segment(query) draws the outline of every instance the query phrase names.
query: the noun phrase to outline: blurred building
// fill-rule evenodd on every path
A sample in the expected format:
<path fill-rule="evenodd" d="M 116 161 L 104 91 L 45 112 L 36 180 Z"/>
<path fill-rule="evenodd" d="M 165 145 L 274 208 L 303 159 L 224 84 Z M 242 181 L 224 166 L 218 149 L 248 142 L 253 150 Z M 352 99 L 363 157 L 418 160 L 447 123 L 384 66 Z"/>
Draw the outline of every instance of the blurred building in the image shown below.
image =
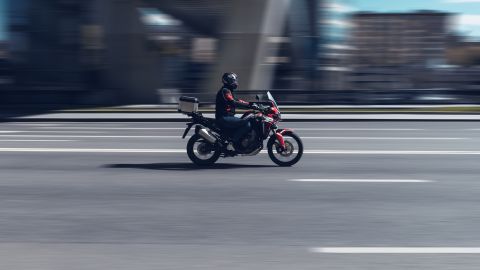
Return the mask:
<path fill-rule="evenodd" d="M 286 14 L 285 24 L 280 31 L 277 36 L 271 36 L 267 38 L 268 56 L 264 64 L 270 65 L 275 70 L 275 74 L 273 87 L 276 89 L 288 90 L 294 93 L 298 90 L 316 91 L 316 81 L 320 75 L 316 69 L 318 61 L 317 55 L 320 30 L 317 26 L 317 22 L 319 18 L 318 8 L 323 0 L 301 0 L 299 1 L 290 1 L 290 8 Z"/>
<path fill-rule="evenodd" d="M 350 44 L 354 49 L 350 57 L 350 64 L 353 70 L 351 81 L 353 89 L 400 89 L 434 87 L 435 78 L 425 78 L 432 75 L 426 70 L 447 64 L 446 55 L 451 14 L 447 13 L 430 11 L 419 11 L 408 13 L 357 13 L 352 16 L 352 28 Z"/>
<path fill-rule="evenodd" d="M 422 11 L 406 13 L 353 13 L 348 0 L 111 0 L 8 0 L 8 39 L 6 45 L 0 46 L 0 102 L 81 105 L 174 102 L 179 95 L 196 95 L 204 102 L 212 102 L 221 83 L 220 78 L 224 72 L 233 71 L 240 75 L 241 90 L 251 91 L 272 89 L 282 102 L 305 102 L 348 103 L 352 93 L 365 93 L 351 90 L 387 90 L 452 88 L 476 89 L 480 50 L 478 44 L 462 42 L 461 38 L 453 42 L 453 36 L 449 34 L 449 13 Z M 350 97 L 342 100 L 341 94 Z"/>
<path fill-rule="evenodd" d="M 98 52 L 102 50 L 102 28 L 92 23 L 95 16 L 95 0 L 76 1 L 68 0 L 9 0 L 7 6 L 8 10 L 7 15 L 9 51 L 9 60 L 13 77 L 12 84 L 7 91 L 2 92 L 5 102 L 12 103 L 68 104 L 81 103 L 84 98 L 100 88 L 101 75 L 97 72 L 103 64 L 101 56 Z"/>
<path fill-rule="evenodd" d="M 9 55 L 8 44 L 7 42 L 1 42 L 0 40 L 0 59 L 8 59 Z"/>
<path fill-rule="evenodd" d="M 4 42 L 0 42 L 0 90 L 4 90 L 9 88 L 11 86 L 12 82 L 12 69 L 10 63 L 9 56 L 8 43 Z"/>
<path fill-rule="evenodd" d="M 461 41 L 456 41 L 450 42 L 447 52 L 447 58 L 448 64 L 465 67 L 476 66 L 480 66 L 480 42 L 463 41 L 459 40 Z"/>
<path fill-rule="evenodd" d="M 447 75 L 442 77 L 444 82 L 447 86 L 455 89 L 476 91 L 480 94 L 480 42 L 466 41 L 459 37 L 451 39 L 447 52 L 448 69 Z"/>
<path fill-rule="evenodd" d="M 84 18 L 88 1 L 73 1 L 61 0 L 52 1 L 16 0 L 9 2 L 10 52 L 16 76 L 16 85 L 20 91 L 28 89 L 34 91 L 48 91 L 57 93 L 61 96 L 63 91 L 78 91 L 81 87 L 82 80 L 81 45 L 81 28 Z"/>
<path fill-rule="evenodd" d="M 313 13 L 309 7 L 314 0 L 300 0 L 297 8 L 290 9 L 291 0 L 175 0 L 114 0 L 110 1 L 96 0 L 9 0 L 8 20 L 10 52 L 15 79 L 12 93 L 16 99 L 55 103 L 154 103 L 158 102 L 158 93 L 175 89 L 179 92 L 195 92 L 212 93 L 217 90 L 222 72 L 236 71 L 242 79 L 242 89 L 267 89 L 272 86 L 277 68 L 286 59 L 278 56 L 281 45 L 278 41 L 284 37 L 289 12 L 302 9 L 301 13 Z M 311 58 L 310 53 L 304 54 L 302 50 L 304 42 L 293 42 L 297 48 L 289 62 L 298 67 L 297 71 L 302 77 L 311 71 L 303 72 L 302 68 L 314 66 L 304 61 Z M 298 36 L 308 36 L 311 16 L 290 24 L 300 30 Z M 307 21 L 306 28 L 302 28 L 303 21 Z"/>
<path fill-rule="evenodd" d="M 350 1 L 340 0 L 325 0 L 320 2 L 317 8 L 318 17 L 317 22 L 317 27 L 319 35 L 317 46 L 317 69 L 321 78 L 321 89 L 336 90 L 343 90 L 348 88 L 346 77 L 349 71 L 348 64 L 348 58 L 352 47 L 348 44 L 348 40 L 351 25 L 350 20 L 350 15 L 353 10 L 349 5 Z"/>
<path fill-rule="evenodd" d="M 446 63 L 446 52 L 449 29 L 449 13 L 422 11 L 423 12 L 405 13 L 358 13 L 353 15 L 352 20 L 353 25 L 351 42 L 355 49 L 355 53 L 352 57 L 352 64 L 355 66 L 375 66 L 398 65 L 428 65 L 432 63 Z"/>

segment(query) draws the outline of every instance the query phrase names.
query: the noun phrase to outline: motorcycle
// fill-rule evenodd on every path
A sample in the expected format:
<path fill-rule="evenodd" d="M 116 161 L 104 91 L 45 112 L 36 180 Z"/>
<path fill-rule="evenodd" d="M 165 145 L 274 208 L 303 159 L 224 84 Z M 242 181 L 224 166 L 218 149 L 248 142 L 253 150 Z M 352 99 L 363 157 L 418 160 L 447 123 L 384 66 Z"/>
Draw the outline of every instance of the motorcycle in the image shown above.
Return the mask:
<path fill-rule="evenodd" d="M 195 134 L 188 140 L 187 147 L 187 152 L 188 156 L 193 163 L 202 166 L 206 166 L 214 164 L 221 157 L 234 157 L 239 155 L 246 156 L 254 156 L 260 153 L 264 147 L 264 141 L 268 139 L 267 146 L 267 151 L 270 158 L 273 162 L 280 166 L 292 166 L 300 160 L 303 154 L 303 143 L 299 136 L 291 129 L 280 129 L 277 124 L 282 120 L 281 114 L 277 104 L 270 92 L 267 92 L 268 101 L 264 102 L 260 102 L 260 98 L 257 94 L 257 108 L 245 112 L 241 118 L 250 121 L 252 129 L 236 144 L 232 141 L 234 130 L 223 129 L 219 127 L 214 118 L 208 118 L 203 116 L 198 110 L 198 99 L 191 97 L 181 97 L 179 104 L 178 111 L 191 117 L 191 121 L 188 123 L 182 138 L 185 138 L 193 126 L 195 126 Z"/>

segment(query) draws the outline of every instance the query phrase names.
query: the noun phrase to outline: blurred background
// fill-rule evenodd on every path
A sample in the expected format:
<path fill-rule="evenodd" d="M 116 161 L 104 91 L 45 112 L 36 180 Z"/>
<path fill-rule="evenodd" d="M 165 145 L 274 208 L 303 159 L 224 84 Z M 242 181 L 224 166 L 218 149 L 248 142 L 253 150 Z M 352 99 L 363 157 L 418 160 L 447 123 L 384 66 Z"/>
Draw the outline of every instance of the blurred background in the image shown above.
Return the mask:
<path fill-rule="evenodd" d="M 212 102 L 215 93 L 221 85 L 220 79 L 223 72 L 235 72 L 240 75 L 241 90 L 251 94 L 269 88 L 283 104 L 355 105 L 450 104 L 480 104 L 480 2 L 469 0 L 380 1 L 376 0 L 0 0 L 0 105 L 14 107 L 44 106 L 57 107 L 106 106 L 112 105 L 174 103 L 179 95 L 199 96 L 202 102 Z"/>

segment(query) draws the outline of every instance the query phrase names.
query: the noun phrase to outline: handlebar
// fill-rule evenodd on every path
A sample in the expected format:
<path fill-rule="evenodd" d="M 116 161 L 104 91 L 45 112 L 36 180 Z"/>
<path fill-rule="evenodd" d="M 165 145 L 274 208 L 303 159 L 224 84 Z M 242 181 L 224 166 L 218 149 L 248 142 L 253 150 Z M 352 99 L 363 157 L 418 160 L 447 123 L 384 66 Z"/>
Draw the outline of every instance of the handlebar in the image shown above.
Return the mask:
<path fill-rule="evenodd" d="M 261 105 L 260 108 L 260 110 L 264 113 L 268 112 L 269 111 L 271 107 L 269 106 L 265 106 Z"/>
<path fill-rule="evenodd" d="M 265 106 L 262 104 L 256 103 L 252 103 L 258 108 L 252 108 L 253 110 L 262 112 L 263 113 L 267 111 L 269 108 L 270 110 L 270 106 Z"/>
<path fill-rule="evenodd" d="M 254 103 L 258 108 L 259 109 L 255 109 L 253 110 L 257 110 L 263 113 L 266 113 L 270 108 L 270 106 L 265 106 L 261 104 L 255 103 Z"/>

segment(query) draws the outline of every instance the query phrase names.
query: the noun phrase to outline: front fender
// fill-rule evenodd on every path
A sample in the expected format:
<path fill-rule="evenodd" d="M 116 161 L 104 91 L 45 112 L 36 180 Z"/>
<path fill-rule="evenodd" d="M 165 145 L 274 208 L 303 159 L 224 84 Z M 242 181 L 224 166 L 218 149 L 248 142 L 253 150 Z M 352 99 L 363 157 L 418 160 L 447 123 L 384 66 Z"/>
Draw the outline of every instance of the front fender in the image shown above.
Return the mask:
<path fill-rule="evenodd" d="M 280 133 L 282 136 L 289 133 L 293 133 L 295 131 L 292 129 L 287 128 L 285 129 L 279 129 L 278 128 L 277 133 Z"/>

